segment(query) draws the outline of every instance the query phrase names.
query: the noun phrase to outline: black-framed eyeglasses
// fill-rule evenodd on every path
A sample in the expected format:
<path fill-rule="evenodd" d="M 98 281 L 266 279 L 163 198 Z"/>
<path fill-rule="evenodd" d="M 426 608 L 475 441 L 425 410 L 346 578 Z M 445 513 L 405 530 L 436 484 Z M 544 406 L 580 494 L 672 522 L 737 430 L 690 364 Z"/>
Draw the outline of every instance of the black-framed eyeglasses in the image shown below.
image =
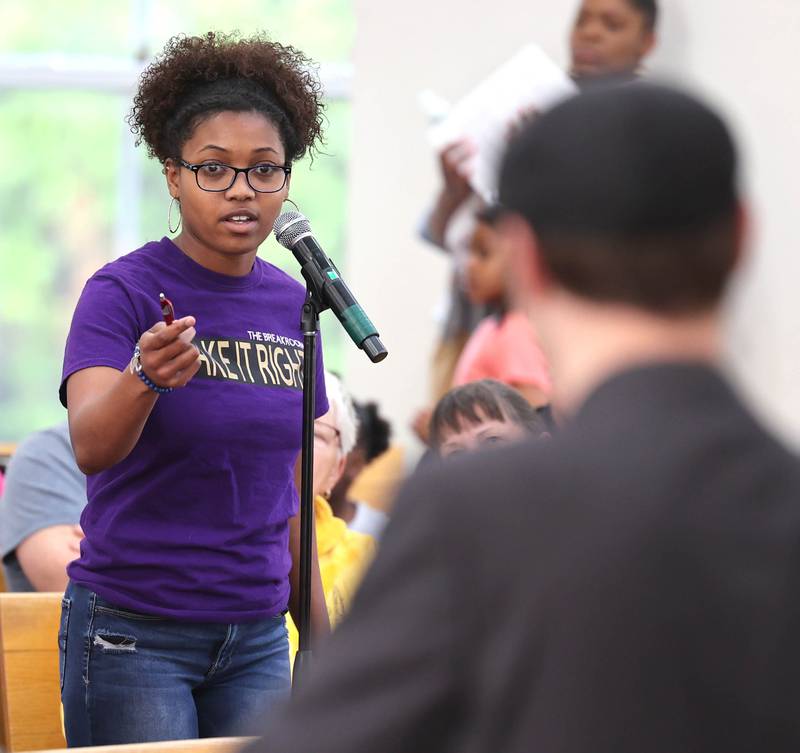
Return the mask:
<path fill-rule="evenodd" d="M 229 190 L 234 184 L 239 173 L 244 173 L 247 182 L 251 189 L 260 193 L 275 193 L 284 188 L 292 167 L 265 162 L 245 168 L 240 168 L 217 162 L 192 164 L 178 157 L 177 162 L 183 167 L 194 172 L 198 187 L 202 190 L 212 192 L 221 192 Z"/>

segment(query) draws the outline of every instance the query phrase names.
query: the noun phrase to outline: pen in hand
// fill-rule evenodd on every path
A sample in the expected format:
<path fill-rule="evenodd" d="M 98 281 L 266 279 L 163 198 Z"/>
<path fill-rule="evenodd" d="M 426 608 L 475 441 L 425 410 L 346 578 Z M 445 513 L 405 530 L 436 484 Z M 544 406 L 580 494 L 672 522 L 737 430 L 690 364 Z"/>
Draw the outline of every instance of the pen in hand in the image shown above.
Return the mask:
<path fill-rule="evenodd" d="M 139 369 L 131 365 L 131 371 L 143 372 L 155 386 L 157 392 L 162 390 L 171 391 L 172 389 L 185 386 L 197 372 L 201 365 L 199 351 L 192 341 L 196 334 L 194 317 L 188 316 L 176 320 L 173 303 L 161 292 L 158 297 L 163 323 L 159 322 L 141 335 L 137 346 Z"/>
<path fill-rule="evenodd" d="M 162 291 L 159 295 L 159 302 L 165 324 L 168 326 L 172 324 L 174 320 L 174 307 L 170 300 L 169 300 Z"/>
<path fill-rule="evenodd" d="M 175 320 L 175 313 L 173 304 L 162 291 L 159 295 L 159 301 L 164 323 L 168 326 L 172 325 Z M 194 336 L 195 332 L 192 326 L 191 331 L 187 330 L 182 331 L 177 337 L 187 343 L 191 342 Z"/>

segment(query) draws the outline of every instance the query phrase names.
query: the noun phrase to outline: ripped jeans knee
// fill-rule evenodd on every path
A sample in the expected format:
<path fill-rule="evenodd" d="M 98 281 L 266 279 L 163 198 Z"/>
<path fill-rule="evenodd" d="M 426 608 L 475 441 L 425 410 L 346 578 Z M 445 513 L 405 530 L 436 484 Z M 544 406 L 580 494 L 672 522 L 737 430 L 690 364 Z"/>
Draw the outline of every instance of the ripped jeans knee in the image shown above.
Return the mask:
<path fill-rule="evenodd" d="M 136 651 L 136 638 L 133 636 L 98 630 L 93 635 L 92 646 L 98 647 L 104 652 L 113 652 L 120 653 Z"/>

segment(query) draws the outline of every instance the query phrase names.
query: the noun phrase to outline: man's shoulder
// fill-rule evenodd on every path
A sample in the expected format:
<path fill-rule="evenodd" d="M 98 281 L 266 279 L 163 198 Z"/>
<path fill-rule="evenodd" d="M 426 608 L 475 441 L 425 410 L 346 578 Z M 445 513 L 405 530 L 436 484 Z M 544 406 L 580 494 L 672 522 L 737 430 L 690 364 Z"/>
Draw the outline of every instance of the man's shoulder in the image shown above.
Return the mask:
<path fill-rule="evenodd" d="M 6 476 L 5 501 L 13 497 L 22 496 L 29 498 L 39 495 L 47 495 L 52 491 L 54 497 L 77 497 L 85 504 L 85 477 L 78 467 L 76 463 L 67 425 L 64 423 L 32 433 L 22 441 L 10 460 Z"/>
<path fill-rule="evenodd" d="M 609 540 L 634 534 L 640 541 L 693 530 L 702 514 L 708 520 L 724 518 L 732 508 L 749 515 L 769 503 L 778 508 L 791 503 L 800 492 L 800 465 L 798 458 L 736 405 L 730 409 L 693 417 L 667 416 L 676 428 L 657 426 L 626 416 L 620 421 L 620 432 L 601 422 L 576 423 L 551 440 L 534 440 L 453 461 L 418 476 L 406 495 L 421 498 L 420 505 L 435 505 L 443 516 L 468 537 L 470 531 L 539 538 L 540 532 L 579 538 L 583 532 L 606 536 Z"/>
<path fill-rule="evenodd" d="M 516 444 L 450 460 L 440 465 L 429 467 L 417 474 L 407 485 L 403 495 L 408 501 L 421 506 L 433 506 L 457 526 L 474 527 L 478 521 L 482 530 L 495 524 L 502 524 L 515 517 L 520 509 L 530 511 L 532 506 L 548 497 L 554 490 L 563 489 L 564 484 L 575 482 L 574 455 L 568 442 L 533 439 Z"/>
<path fill-rule="evenodd" d="M 73 457 L 67 423 L 63 423 L 31 433 L 22 440 L 16 449 L 9 463 L 9 472 L 13 473 L 13 468 L 29 460 L 40 460 L 44 458 L 63 457 L 69 458 Z"/>
<path fill-rule="evenodd" d="M 0 556 L 4 556 L 35 531 L 51 526 L 77 523 L 82 510 L 86 503 L 85 478 L 78 468 L 73 455 L 67 428 L 64 424 L 33 433 L 20 443 L 9 464 L 3 499 L 0 505 Z"/>

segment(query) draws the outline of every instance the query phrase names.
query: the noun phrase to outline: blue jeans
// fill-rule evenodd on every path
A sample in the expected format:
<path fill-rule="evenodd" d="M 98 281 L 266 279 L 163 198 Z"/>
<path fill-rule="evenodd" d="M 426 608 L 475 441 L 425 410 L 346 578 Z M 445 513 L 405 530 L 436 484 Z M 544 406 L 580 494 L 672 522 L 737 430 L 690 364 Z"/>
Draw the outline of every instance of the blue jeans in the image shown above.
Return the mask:
<path fill-rule="evenodd" d="M 61 689 L 67 744 L 71 747 L 248 734 L 255 720 L 277 701 L 287 697 L 290 683 L 287 633 L 283 616 L 246 624 L 190 623 L 142 614 L 115 606 L 88 590 L 70 582 L 63 601 L 59 639 Z"/>

